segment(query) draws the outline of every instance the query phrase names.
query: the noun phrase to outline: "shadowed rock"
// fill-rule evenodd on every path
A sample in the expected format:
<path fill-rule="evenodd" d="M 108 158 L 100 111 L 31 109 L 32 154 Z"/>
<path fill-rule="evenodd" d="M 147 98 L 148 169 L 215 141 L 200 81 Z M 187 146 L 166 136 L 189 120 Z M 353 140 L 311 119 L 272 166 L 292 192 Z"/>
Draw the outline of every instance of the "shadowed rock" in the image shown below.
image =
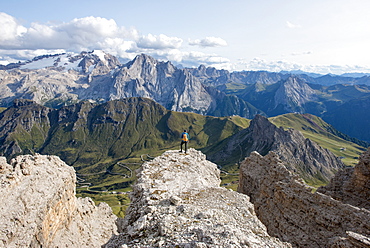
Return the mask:
<path fill-rule="evenodd" d="M 333 198 L 352 205 L 370 210 L 370 147 L 368 150 L 361 155 L 359 163 L 355 167 L 347 168 L 339 172 L 330 182 L 327 186 L 320 187 L 318 190 L 320 192 L 332 196 Z"/>
<path fill-rule="evenodd" d="M 254 151 L 250 157 L 246 158 L 241 164 L 240 173 L 239 192 L 249 195 L 259 219 L 265 224 L 270 235 L 278 237 L 282 240 L 290 243 L 295 247 L 369 247 L 370 243 L 370 212 L 365 209 L 361 209 L 341 202 L 321 193 L 311 193 L 312 188 L 308 186 L 295 174 L 287 170 L 285 165 L 273 151 L 264 157 Z"/>

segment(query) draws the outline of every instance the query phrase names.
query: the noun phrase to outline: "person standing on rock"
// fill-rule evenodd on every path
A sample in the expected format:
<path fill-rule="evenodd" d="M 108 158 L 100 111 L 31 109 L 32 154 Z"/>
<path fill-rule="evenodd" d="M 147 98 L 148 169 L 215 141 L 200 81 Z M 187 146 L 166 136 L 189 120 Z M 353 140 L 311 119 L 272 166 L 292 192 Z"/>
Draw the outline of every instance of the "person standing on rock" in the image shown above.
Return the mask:
<path fill-rule="evenodd" d="M 188 133 L 187 134 L 187 130 L 183 130 L 185 131 L 181 134 L 181 139 L 180 152 L 182 152 L 184 143 L 185 145 L 185 153 L 187 153 L 187 145 L 189 141 L 189 137 L 190 137 Z"/>

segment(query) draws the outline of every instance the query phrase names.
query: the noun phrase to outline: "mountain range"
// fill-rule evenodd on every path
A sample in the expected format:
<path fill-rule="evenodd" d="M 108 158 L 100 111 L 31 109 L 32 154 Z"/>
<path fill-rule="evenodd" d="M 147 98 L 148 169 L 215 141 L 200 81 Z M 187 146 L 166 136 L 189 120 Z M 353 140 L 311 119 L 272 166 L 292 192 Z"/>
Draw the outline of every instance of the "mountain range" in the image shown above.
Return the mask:
<path fill-rule="evenodd" d="M 0 153 L 9 159 L 21 154 L 33 154 L 37 153 L 55 155 L 70 165 L 74 166 L 78 173 L 85 174 L 104 172 L 103 176 L 112 171 L 122 170 L 118 163 L 127 162 L 136 162 L 140 155 L 147 154 L 155 155 L 167 149 L 179 149 L 179 137 L 183 129 L 187 129 L 190 135 L 190 146 L 205 152 L 211 161 L 216 163 L 228 170 L 233 170 L 238 163 L 252 151 L 256 150 L 265 155 L 270 151 L 279 151 L 283 159 L 290 162 L 290 169 L 301 175 L 305 180 L 327 182 L 343 164 L 337 157 L 342 157 L 349 164 L 354 164 L 357 156 L 364 148 L 364 143 L 340 133 L 317 117 L 290 114 L 272 119 L 277 126 L 261 115 L 257 115 L 252 121 L 238 116 L 228 117 L 214 117 L 191 113 L 185 113 L 168 110 L 152 100 L 145 98 L 132 97 L 98 104 L 85 101 L 55 109 L 44 106 L 30 100 L 15 100 L 12 106 L 0 113 Z M 333 152 L 324 150 L 315 143 L 323 145 Z M 132 170 L 138 166 L 130 164 Z M 310 138 L 306 139 L 300 131 Z M 297 130 L 291 132 L 292 127 Z M 336 143 L 330 147 L 330 143 Z"/>
<path fill-rule="evenodd" d="M 2 66 L 0 70 L 0 106 L 5 107 L 11 106 L 14 99 L 28 99 L 49 107 L 58 108 L 85 100 L 98 103 L 130 97 L 144 97 L 152 99 L 169 110 L 195 113 L 214 116 L 228 116 L 237 115 L 251 119 L 257 114 L 269 117 L 293 112 L 302 113 L 309 113 L 321 117 L 340 131 L 361 140 L 370 141 L 370 132 L 369 128 L 370 116 L 367 112 L 369 108 L 370 90 L 370 77 L 366 75 L 358 77 L 327 75 L 321 76 L 315 75 L 280 73 L 275 73 L 263 71 L 245 71 L 233 72 L 200 66 L 196 68 L 177 68 L 170 62 L 163 62 L 146 55 L 142 54 L 125 64 L 121 64 L 117 58 L 101 51 L 92 51 L 79 54 L 62 54 L 39 56 L 30 61 Z"/>
<path fill-rule="evenodd" d="M 199 148 L 209 146 L 241 130 L 249 125 L 249 120 L 237 116 L 220 118 L 200 115 L 199 114 L 170 111 L 150 99 L 133 97 L 120 100 L 114 100 L 99 104 L 85 101 L 57 109 L 53 109 L 36 103 L 30 100 L 16 100 L 13 105 L 0 113 L 0 153 L 9 158 L 22 154 L 34 153 L 53 154 L 58 155 L 69 164 L 74 166 L 78 171 L 87 167 L 90 173 L 94 167 L 103 167 L 109 164 L 113 164 L 120 160 L 135 157 L 145 152 L 149 153 L 178 146 L 178 139 L 183 129 L 188 129 L 191 136 L 192 147 Z"/>

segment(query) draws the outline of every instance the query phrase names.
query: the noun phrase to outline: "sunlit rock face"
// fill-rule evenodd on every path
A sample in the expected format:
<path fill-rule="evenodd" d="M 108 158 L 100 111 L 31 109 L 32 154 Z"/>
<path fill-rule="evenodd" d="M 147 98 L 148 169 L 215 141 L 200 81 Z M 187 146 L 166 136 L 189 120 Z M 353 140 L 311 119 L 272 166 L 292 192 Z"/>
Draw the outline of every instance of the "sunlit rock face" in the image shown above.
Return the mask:
<path fill-rule="evenodd" d="M 168 151 L 151 161 L 144 164 L 138 173 L 138 180 L 131 195 L 131 204 L 124 219 L 119 227 L 121 234 L 111 239 L 105 247 L 257 247 L 291 247 L 290 245 L 268 235 L 264 226 L 256 217 L 253 206 L 249 201 L 248 196 L 220 187 L 219 171 L 216 165 L 206 160 L 205 154 L 190 148 L 187 155 L 176 151 Z"/>
<path fill-rule="evenodd" d="M 25 155 L 14 158 L 9 165 L 4 157 L 0 157 L 0 247 L 98 247 L 105 243 L 117 230 L 115 223 L 116 218 L 107 204 L 96 206 L 90 198 L 75 198 L 75 188 L 76 178 L 74 169 L 66 164 L 56 156 L 36 155 Z"/>

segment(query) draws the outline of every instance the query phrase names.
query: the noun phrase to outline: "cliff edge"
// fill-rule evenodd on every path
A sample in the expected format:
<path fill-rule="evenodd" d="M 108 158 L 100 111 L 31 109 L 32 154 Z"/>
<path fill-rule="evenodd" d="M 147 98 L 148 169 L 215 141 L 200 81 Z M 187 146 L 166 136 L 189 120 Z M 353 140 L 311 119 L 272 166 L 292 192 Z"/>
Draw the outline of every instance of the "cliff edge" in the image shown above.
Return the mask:
<path fill-rule="evenodd" d="M 206 160 L 206 156 L 202 153 L 193 149 L 189 149 L 189 153 L 185 154 L 174 151 L 168 151 L 151 161 L 144 164 L 138 172 L 138 179 L 130 197 L 132 202 L 123 221 L 119 227 L 121 234 L 113 237 L 104 247 L 112 247 L 291 247 L 290 245 L 268 235 L 265 226 L 258 220 L 248 196 L 220 187 L 219 171 L 214 163 Z"/>
<path fill-rule="evenodd" d="M 76 178 L 74 169 L 55 156 L 37 155 L 25 155 L 14 158 L 9 165 L 4 157 L 0 157 L 0 247 L 98 247 L 107 242 L 117 229 L 115 223 L 116 217 L 109 206 L 104 203 L 96 206 L 90 198 L 75 198 L 75 191 Z"/>
<path fill-rule="evenodd" d="M 279 238 L 284 241 L 289 242 L 295 247 L 330 247 L 334 248 L 344 247 L 348 248 L 353 247 L 370 247 L 370 212 L 366 209 L 356 207 L 336 200 L 327 195 L 317 192 L 312 194 L 312 188 L 308 186 L 295 174 L 287 170 L 285 165 L 273 151 L 264 156 L 252 151 L 251 155 L 242 162 L 240 170 L 240 179 L 238 189 L 239 192 L 249 195 L 259 219 L 266 225 L 269 234 Z"/>
<path fill-rule="evenodd" d="M 335 177 L 331 179 L 330 183 L 326 186 L 321 187 L 317 190 L 320 192 L 332 196 L 333 198 L 352 205 L 370 210 L 370 146 L 368 150 L 361 155 L 359 162 L 355 167 L 346 168 L 341 171 L 337 173 Z"/>

